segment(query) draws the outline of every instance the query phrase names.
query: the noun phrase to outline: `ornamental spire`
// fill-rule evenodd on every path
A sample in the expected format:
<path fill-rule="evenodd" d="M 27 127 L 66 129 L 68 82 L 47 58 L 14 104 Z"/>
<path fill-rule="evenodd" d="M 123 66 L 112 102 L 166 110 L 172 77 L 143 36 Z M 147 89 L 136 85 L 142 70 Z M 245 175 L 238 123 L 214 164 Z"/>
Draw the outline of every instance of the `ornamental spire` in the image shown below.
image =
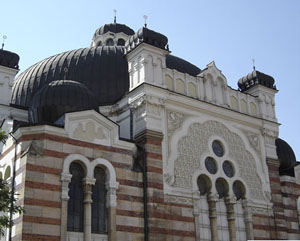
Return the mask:
<path fill-rule="evenodd" d="M 114 11 L 114 22 L 116 25 L 116 16 L 117 10 L 116 9 L 112 10 Z"/>

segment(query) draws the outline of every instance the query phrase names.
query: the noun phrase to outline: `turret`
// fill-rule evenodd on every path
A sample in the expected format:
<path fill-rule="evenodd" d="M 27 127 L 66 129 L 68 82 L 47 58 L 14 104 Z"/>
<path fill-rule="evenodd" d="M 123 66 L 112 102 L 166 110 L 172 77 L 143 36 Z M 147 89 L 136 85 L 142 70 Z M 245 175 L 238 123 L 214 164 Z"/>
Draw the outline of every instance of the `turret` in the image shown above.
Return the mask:
<path fill-rule="evenodd" d="M 270 120 L 276 122 L 277 122 L 275 111 L 275 102 L 274 98 L 276 93 L 278 92 L 276 88 L 274 78 L 270 76 L 258 71 L 254 68 L 252 72 L 238 80 L 238 84 L 239 88 L 242 92 L 250 94 L 257 97 L 259 101 L 259 105 L 261 116 L 264 119 Z"/>
<path fill-rule="evenodd" d="M 137 31 L 134 35 L 129 38 L 125 45 L 126 50 L 127 54 L 126 55 L 128 62 L 129 75 L 130 79 L 130 84 L 129 89 L 130 91 L 138 86 L 143 83 L 147 83 L 158 86 L 163 87 L 164 80 L 163 69 L 166 68 L 166 55 L 169 54 L 168 45 L 168 41 L 167 37 L 161 34 L 151 30 L 145 27 L 143 27 Z"/>

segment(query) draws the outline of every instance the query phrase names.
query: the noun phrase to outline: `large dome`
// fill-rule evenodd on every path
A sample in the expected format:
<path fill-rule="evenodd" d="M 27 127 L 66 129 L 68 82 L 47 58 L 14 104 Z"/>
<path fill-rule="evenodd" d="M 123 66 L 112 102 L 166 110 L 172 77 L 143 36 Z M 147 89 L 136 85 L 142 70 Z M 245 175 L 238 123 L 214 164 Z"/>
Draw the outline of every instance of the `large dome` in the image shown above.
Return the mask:
<path fill-rule="evenodd" d="M 113 41 L 114 46 L 102 46 L 77 49 L 58 54 L 45 59 L 37 63 L 26 70 L 17 78 L 13 86 L 11 104 L 18 107 L 25 108 L 30 110 L 30 122 L 38 123 L 47 122 L 53 122 L 64 113 L 68 111 L 75 111 L 88 108 L 95 109 L 95 102 L 98 107 L 102 105 L 110 105 L 114 104 L 123 97 L 129 90 L 129 82 L 128 63 L 125 54 L 125 46 L 117 46 L 119 42 Z M 111 38 L 111 35 L 120 33 L 119 37 L 124 35 L 128 35 L 129 40 L 139 43 L 144 42 L 159 48 L 168 50 L 168 41 L 167 37 L 161 34 L 145 28 L 140 29 L 135 35 L 133 30 L 125 25 L 114 23 L 104 25 L 96 30 L 94 37 L 103 37 L 102 35 L 108 34 L 107 38 Z M 196 76 L 200 73 L 200 69 L 194 65 L 180 58 L 170 55 L 166 55 L 166 68 L 175 69 L 180 72 Z M 85 102 L 76 103 L 75 96 L 70 93 L 71 90 L 82 95 Z M 59 109 L 56 113 L 54 109 L 48 114 L 45 108 L 52 108 L 52 105 Z M 60 93 L 58 100 L 65 103 L 57 104 L 57 93 Z M 42 98 L 47 93 L 47 100 Z M 90 103 L 91 96 L 95 99 Z M 72 81 L 74 82 L 64 82 L 64 80 Z M 74 108 L 70 107 L 74 102 Z M 40 103 L 42 99 L 44 104 Z M 91 94 L 87 94 L 90 90 Z M 67 93 L 65 97 L 63 93 Z M 46 115 L 45 119 L 42 115 Z"/>
<path fill-rule="evenodd" d="M 119 46 L 102 46 L 104 47 L 83 48 L 62 53 L 48 58 L 32 66 L 21 74 L 16 80 L 13 88 L 11 104 L 28 108 L 31 106 L 34 94 L 46 85 L 55 80 L 72 80 L 77 81 L 85 85 L 96 97 L 99 105 L 113 104 L 123 96 L 128 91 L 129 85 L 128 64 L 124 55 L 124 48 Z"/>

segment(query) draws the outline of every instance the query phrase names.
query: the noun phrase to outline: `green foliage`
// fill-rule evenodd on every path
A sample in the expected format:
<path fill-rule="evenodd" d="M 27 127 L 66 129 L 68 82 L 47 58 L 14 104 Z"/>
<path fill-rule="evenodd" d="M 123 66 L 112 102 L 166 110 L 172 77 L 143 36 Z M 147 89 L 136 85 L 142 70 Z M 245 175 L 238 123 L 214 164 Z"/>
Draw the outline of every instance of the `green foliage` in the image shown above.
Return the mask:
<path fill-rule="evenodd" d="M 6 133 L 2 130 L 0 128 L 0 141 L 3 143 L 5 143 L 7 139 L 7 137 Z"/>
<path fill-rule="evenodd" d="M 13 202 L 14 204 L 12 208 L 11 203 L 11 199 L 12 193 L 9 189 L 8 184 L 4 180 L 0 178 L 0 212 L 6 213 L 8 215 L 4 215 L 0 216 L 0 237 L 4 235 L 5 228 L 11 227 L 9 226 L 14 224 L 12 223 L 14 222 L 10 223 L 9 216 L 10 211 L 12 211 L 13 214 L 19 213 L 20 215 L 23 211 L 23 209 L 21 206 L 15 205 L 16 201 L 17 201 L 15 197 L 13 197 Z"/>

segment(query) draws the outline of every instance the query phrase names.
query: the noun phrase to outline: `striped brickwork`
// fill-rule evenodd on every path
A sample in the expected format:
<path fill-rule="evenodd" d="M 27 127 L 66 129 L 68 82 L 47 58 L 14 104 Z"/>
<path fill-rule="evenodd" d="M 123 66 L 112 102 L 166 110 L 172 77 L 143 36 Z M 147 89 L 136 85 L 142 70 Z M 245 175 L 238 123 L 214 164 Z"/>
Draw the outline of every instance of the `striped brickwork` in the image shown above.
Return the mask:
<path fill-rule="evenodd" d="M 279 160 L 267 159 L 267 163 L 269 171 L 269 176 L 271 191 L 271 201 L 273 204 L 273 211 L 269 215 L 261 214 L 257 214 L 253 215 L 253 221 L 254 235 L 255 239 L 299 239 L 299 226 L 297 214 L 297 199 L 300 193 L 300 185 L 296 184 L 294 178 L 290 177 L 279 177 Z"/>
<path fill-rule="evenodd" d="M 61 210 L 61 183 L 60 179 L 62 171 L 63 160 L 70 154 L 81 154 L 91 160 L 100 157 L 109 161 L 115 168 L 119 185 L 117 192 L 116 227 L 117 233 L 117 240 L 144 240 L 143 227 L 143 194 L 142 173 L 132 171 L 133 157 L 133 153 L 127 150 L 92 144 L 63 137 L 45 134 L 23 135 L 21 142 L 27 142 L 34 140 L 42 146 L 42 155 L 31 153 L 24 153 L 22 159 L 22 165 L 23 183 L 17 187 L 18 191 L 24 194 L 19 202 L 24 204 L 25 211 L 24 215 L 15 220 L 17 231 L 14 236 L 13 240 L 60 240 Z"/>
<path fill-rule="evenodd" d="M 288 239 L 299 239 L 300 237 L 299 221 L 298 220 L 297 200 L 300 194 L 300 185 L 295 182 L 295 178 L 293 177 L 285 176 L 280 178 L 281 184 L 281 190 L 283 203 L 282 204 L 286 221 L 286 224 Z"/>
<path fill-rule="evenodd" d="M 189 205 L 169 203 L 164 200 L 163 185 L 163 173 L 162 150 L 161 144 L 162 140 L 162 135 L 159 133 L 147 131 L 137 137 L 137 142 L 145 147 L 148 183 L 147 199 L 148 205 L 148 214 L 149 240 L 157 241 L 170 240 L 195 240 L 195 225 L 193 213 L 193 206 Z"/>

